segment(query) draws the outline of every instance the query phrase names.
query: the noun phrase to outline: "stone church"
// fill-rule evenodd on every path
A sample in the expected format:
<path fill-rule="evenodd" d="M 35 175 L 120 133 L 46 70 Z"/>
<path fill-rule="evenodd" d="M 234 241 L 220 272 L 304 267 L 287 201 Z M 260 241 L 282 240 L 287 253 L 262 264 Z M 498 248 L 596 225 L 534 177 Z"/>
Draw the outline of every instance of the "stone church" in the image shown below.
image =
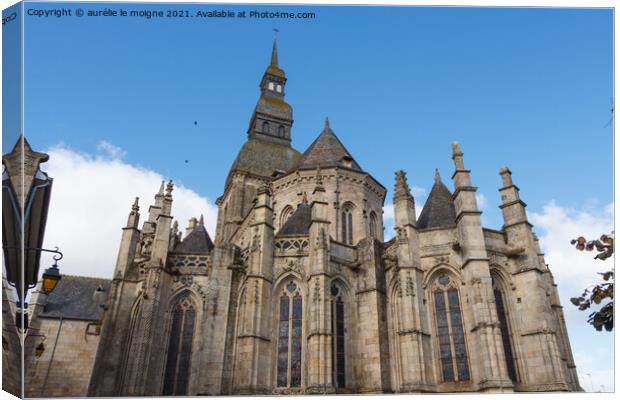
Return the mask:
<path fill-rule="evenodd" d="M 32 324 L 52 336 L 62 319 L 75 324 L 75 340 L 65 339 L 66 348 L 80 352 L 83 376 L 61 395 L 96 396 L 138 396 L 254 394 L 563 391 L 576 391 L 580 388 L 556 285 L 508 168 L 501 168 L 501 206 L 504 224 L 501 230 L 482 228 L 475 187 L 458 142 L 452 143 L 453 191 L 448 188 L 436 170 L 432 189 L 419 216 L 404 171 L 396 171 L 393 198 L 396 237 L 384 241 L 383 214 L 387 189 L 355 160 L 326 121 L 321 133 L 303 153 L 292 147 L 293 108 L 285 101 L 286 77 L 278 62 L 277 44 L 274 40 L 270 63 L 260 82 L 260 96 L 249 122 L 247 139 L 230 168 L 221 197 L 217 198 L 218 220 L 213 241 L 200 218 L 192 218 L 184 233 L 173 219 L 173 183 L 162 184 L 140 225 L 140 208 L 137 198 L 130 210 L 111 281 L 80 277 L 65 277 L 50 296 L 40 295 L 34 307 L 41 308 Z M 81 365 L 70 358 L 52 368 L 48 349 L 30 371 L 34 394 L 52 394 L 53 384 L 44 390 L 37 382 L 51 370 L 60 382 L 68 376 L 59 365 Z"/>

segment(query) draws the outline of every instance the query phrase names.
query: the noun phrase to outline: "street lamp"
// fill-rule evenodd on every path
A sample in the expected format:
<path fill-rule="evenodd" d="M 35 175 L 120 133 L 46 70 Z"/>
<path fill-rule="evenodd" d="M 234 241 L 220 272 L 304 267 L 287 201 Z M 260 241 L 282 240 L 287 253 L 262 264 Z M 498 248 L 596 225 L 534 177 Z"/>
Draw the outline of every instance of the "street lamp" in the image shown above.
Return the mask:
<path fill-rule="evenodd" d="M 40 164 L 50 159 L 47 154 L 33 151 L 26 139 L 21 135 L 11 152 L 2 156 L 3 167 L 2 176 L 2 234 L 6 277 L 7 283 L 16 288 L 18 309 L 16 317 L 21 320 L 15 322 L 25 331 L 27 324 L 25 308 L 25 300 L 27 291 L 36 285 L 39 272 L 41 251 L 60 252 L 42 249 L 43 240 L 47 218 L 53 179 L 40 169 Z M 54 275 L 53 269 L 49 274 Z"/>
<path fill-rule="evenodd" d="M 56 252 L 60 255 L 56 256 L 53 256 L 54 264 L 49 268 L 45 270 L 42 276 L 42 285 L 41 290 L 47 295 L 51 293 L 55 288 L 61 278 L 58 267 L 57 262 L 59 260 L 63 257 L 62 253 L 58 251 L 58 247 L 56 247 Z"/>

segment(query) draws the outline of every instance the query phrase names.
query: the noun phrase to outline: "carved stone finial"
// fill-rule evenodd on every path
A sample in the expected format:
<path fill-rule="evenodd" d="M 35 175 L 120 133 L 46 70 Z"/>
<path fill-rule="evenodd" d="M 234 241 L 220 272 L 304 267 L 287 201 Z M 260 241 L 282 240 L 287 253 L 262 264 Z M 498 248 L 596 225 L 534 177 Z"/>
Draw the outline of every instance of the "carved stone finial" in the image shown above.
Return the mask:
<path fill-rule="evenodd" d="M 136 197 L 132 206 L 132 211 L 134 212 L 138 212 L 139 210 L 139 197 Z"/>
<path fill-rule="evenodd" d="M 499 173 L 502 179 L 503 187 L 508 187 L 513 185 L 512 177 L 511 176 L 512 172 L 510 170 L 507 166 L 503 166 L 502 168 L 501 166 Z"/>
<path fill-rule="evenodd" d="M 162 180 L 161 183 L 158 193 L 158 195 L 162 195 L 164 194 L 164 190 L 165 182 L 166 181 Z"/>
<path fill-rule="evenodd" d="M 303 192 L 302 197 L 302 204 L 308 204 L 307 193 L 305 192 Z"/>
<path fill-rule="evenodd" d="M 458 141 L 454 141 L 452 144 L 452 154 L 453 152 L 452 158 L 454 161 L 455 166 L 456 170 L 463 170 L 465 169 L 463 159 L 463 152 L 461 151 L 460 146 Z"/>
<path fill-rule="evenodd" d="M 327 117 L 326 115 L 324 128 L 326 129 L 330 129 L 330 123 L 328 115 Z"/>
<path fill-rule="evenodd" d="M 175 234 L 178 230 L 178 221 L 175 220 L 172 225 L 172 229 Z"/>
<path fill-rule="evenodd" d="M 394 194 L 394 199 L 411 198 L 410 190 L 408 185 L 406 175 L 406 171 L 400 170 L 395 172 L 396 180 Z"/>
<path fill-rule="evenodd" d="M 204 217 L 202 213 L 200 216 L 199 223 L 200 225 L 204 226 Z"/>
<path fill-rule="evenodd" d="M 169 180 L 168 184 L 166 186 L 166 194 L 167 196 L 171 196 L 173 189 L 174 185 L 172 180 Z"/>
<path fill-rule="evenodd" d="M 436 183 L 440 183 L 441 182 L 441 178 L 438 168 L 435 168 L 435 174 L 434 178 Z"/>
<path fill-rule="evenodd" d="M 458 141 L 454 141 L 452 144 L 452 150 L 453 156 L 462 156 L 463 154 L 460 148 L 460 145 Z"/>

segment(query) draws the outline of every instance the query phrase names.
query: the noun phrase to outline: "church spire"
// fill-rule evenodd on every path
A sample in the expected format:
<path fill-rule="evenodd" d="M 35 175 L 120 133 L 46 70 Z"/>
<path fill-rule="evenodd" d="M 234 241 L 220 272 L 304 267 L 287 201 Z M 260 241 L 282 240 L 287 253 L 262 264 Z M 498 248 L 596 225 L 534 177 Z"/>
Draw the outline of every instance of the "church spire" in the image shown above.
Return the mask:
<path fill-rule="evenodd" d="M 278 30 L 274 28 L 274 38 L 271 57 L 271 62 L 270 66 L 278 67 L 278 59 L 277 40 L 277 36 Z"/>
<path fill-rule="evenodd" d="M 253 114 L 248 129 L 248 137 L 251 139 L 259 139 L 283 145 L 290 146 L 291 136 L 291 127 L 293 122 L 291 106 L 284 101 L 286 79 L 284 71 L 279 66 L 279 62 L 277 42 L 277 30 L 275 30 L 270 64 L 264 74 L 260 83 L 260 97 Z"/>

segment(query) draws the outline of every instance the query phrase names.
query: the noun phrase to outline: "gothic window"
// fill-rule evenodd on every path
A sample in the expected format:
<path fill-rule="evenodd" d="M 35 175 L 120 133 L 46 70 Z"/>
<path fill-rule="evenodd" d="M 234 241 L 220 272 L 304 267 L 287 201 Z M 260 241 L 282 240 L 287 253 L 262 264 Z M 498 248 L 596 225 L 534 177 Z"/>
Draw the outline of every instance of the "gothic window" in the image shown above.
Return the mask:
<path fill-rule="evenodd" d="M 332 351 L 333 381 L 337 388 L 343 388 L 346 386 L 345 371 L 345 328 L 344 305 L 342 297 L 342 291 L 338 285 L 332 284 L 331 288 L 332 302 L 332 319 L 331 323 L 332 329 L 333 347 Z"/>
<path fill-rule="evenodd" d="M 273 92 L 274 88 L 274 84 L 273 82 L 269 82 L 268 86 L 269 90 L 272 90 Z"/>
<path fill-rule="evenodd" d="M 267 121 L 264 121 L 262 125 L 262 132 L 265 133 L 269 133 L 270 129 L 269 124 Z"/>
<path fill-rule="evenodd" d="M 241 335 L 245 334 L 245 325 L 246 303 L 246 291 L 244 287 L 239 298 L 238 313 L 238 335 Z"/>
<path fill-rule="evenodd" d="M 466 381 L 470 379 L 469 373 L 467 352 L 458 291 L 455 282 L 450 279 L 447 275 L 441 275 L 437 280 L 433 288 L 433 296 L 435 307 L 436 326 L 439 348 L 439 355 L 442 374 L 442 378 L 444 382 L 460 381 Z"/>
<path fill-rule="evenodd" d="M 278 129 L 278 136 L 282 138 L 284 138 L 285 134 L 285 130 L 284 126 L 280 125 Z"/>
<path fill-rule="evenodd" d="M 373 238 L 377 238 L 377 219 L 376 215 L 374 211 L 373 210 L 370 214 L 369 221 L 369 226 L 370 236 Z"/>
<path fill-rule="evenodd" d="M 352 223 L 352 208 L 350 205 L 346 205 L 342 208 L 341 215 L 341 222 L 342 242 L 346 244 L 353 244 Z"/>
<path fill-rule="evenodd" d="M 277 357 L 277 387 L 301 387 L 302 337 L 302 298 L 296 282 L 290 281 L 283 290 L 280 297 L 279 304 L 278 338 Z"/>
<path fill-rule="evenodd" d="M 195 316 L 196 313 L 194 304 L 188 293 L 178 299 L 172 309 L 172 314 L 164 381 L 163 395 L 187 395 L 188 384 L 189 380 L 190 358 L 192 350 L 192 342 L 194 334 Z"/>
<path fill-rule="evenodd" d="M 293 208 L 289 205 L 287 205 L 282 211 L 280 217 L 280 229 L 283 227 L 286 222 L 290 217 L 293 213 Z"/>
<path fill-rule="evenodd" d="M 505 297 L 496 279 L 492 277 L 494 295 L 497 313 L 500 324 L 500 328 L 506 363 L 507 370 L 509 377 L 513 382 L 517 382 L 517 376 L 515 366 L 515 362 L 511 343 L 510 332 L 507 315 L 508 313 L 504 302 Z"/>

